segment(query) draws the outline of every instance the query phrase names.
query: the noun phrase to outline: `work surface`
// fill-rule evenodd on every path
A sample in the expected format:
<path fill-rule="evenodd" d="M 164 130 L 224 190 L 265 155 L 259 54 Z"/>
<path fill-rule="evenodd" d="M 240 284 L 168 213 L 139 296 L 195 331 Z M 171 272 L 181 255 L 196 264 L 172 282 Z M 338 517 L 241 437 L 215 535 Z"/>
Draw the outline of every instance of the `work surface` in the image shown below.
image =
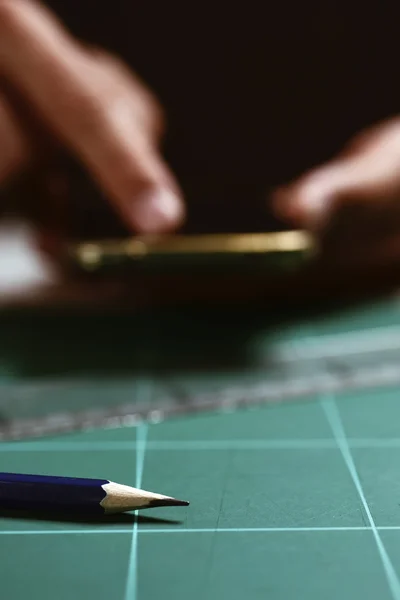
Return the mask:
<path fill-rule="evenodd" d="M 33 441 L 0 444 L 0 470 L 105 478 L 190 500 L 190 507 L 143 511 L 136 522 L 132 515 L 94 522 L 37 519 L 12 515 L 0 516 L 0 548 L 3 597 L 8 600 L 39 599 L 154 600 L 159 597 L 176 600 L 263 599 L 400 599 L 400 420 L 399 387 L 394 384 L 390 364 L 400 352 L 400 304 L 397 300 L 375 306 L 357 308 L 329 316 L 293 323 L 285 329 L 286 348 L 292 347 L 298 358 L 293 369 L 312 369 L 308 362 L 301 367 L 301 353 L 315 361 L 317 346 L 336 363 L 342 355 L 345 364 L 356 356 L 370 364 L 372 370 L 381 362 L 381 385 L 364 390 L 319 393 L 300 400 L 256 407 L 246 411 L 227 410 L 155 423 L 69 435 Z M 8 351 L 4 344 L 1 351 L 4 382 L 54 377 L 61 369 L 40 367 L 33 374 L 22 355 L 22 347 L 14 341 Z M 150 375 L 136 379 L 137 394 L 150 394 L 155 381 Z M 65 373 L 75 377 L 82 363 L 64 354 Z M 190 385 L 207 380 L 207 370 L 190 372 Z M 36 365 L 52 354 L 37 342 Z M 226 364 L 213 377 L 230 380 Z M 133 331 L 126 330 L 126 340 L 135 339 Z M 257 348 L 269 346 L 261 336 Z M 239 365 L 232 368 L 232 377 L 237 377 Z M 251 381 L 249 365 L 243 371 Z M 387 384 L 383 385 L 386 364 Z"/>

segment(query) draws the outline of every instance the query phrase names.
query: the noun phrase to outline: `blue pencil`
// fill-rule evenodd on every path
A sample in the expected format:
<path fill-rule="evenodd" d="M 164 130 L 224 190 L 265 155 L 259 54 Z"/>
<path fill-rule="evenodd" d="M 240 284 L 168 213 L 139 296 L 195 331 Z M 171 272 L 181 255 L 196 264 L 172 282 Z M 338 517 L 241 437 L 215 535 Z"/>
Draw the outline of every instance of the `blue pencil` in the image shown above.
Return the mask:
<path fill-rule="evenodd" d="M 96 516 L 106 514 L 112 514 L 141 509 L 166 506 L 188 506 L 188 502 L 123 485 L 118 484 L 108 480 L 79 478 L 61 477 L 7 473 L 0 473 L 0 509 L 13 510 L 49 512 L 79 513 Z"/>

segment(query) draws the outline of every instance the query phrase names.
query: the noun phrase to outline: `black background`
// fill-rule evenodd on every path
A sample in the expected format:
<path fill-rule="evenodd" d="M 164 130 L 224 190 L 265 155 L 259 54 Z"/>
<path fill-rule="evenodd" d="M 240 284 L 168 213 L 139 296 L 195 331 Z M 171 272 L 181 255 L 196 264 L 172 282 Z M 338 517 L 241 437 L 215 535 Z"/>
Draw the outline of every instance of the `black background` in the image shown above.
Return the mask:
<path fill-rule="evenodd" d="M 200 4 L 174 0 L 48 0 L 47 4 L 53 8 L 75 35 L 116 52 L 140 75 L 157 94 L 168 115 L 168 131 L 163 150 L 183 189 L 188 205 L 187 231 L 247 231 L 281 227 L 268 210 L 268 194 L 273 187 L 286 182 L 335 154 L 352 135 L 364 127 L 398 112 L 400 103 L 398 21 L 398 2 L 384 1 L 371 6 L 358 0 L 351 2 L 328 0 L 321 2 L 313 0 L 272 3 L 253 0 L 234 4 L 225 0 L 203 0 Z M 90 196 L 81 176 L 75 174 L 75 197 L 80 207 Z"/>

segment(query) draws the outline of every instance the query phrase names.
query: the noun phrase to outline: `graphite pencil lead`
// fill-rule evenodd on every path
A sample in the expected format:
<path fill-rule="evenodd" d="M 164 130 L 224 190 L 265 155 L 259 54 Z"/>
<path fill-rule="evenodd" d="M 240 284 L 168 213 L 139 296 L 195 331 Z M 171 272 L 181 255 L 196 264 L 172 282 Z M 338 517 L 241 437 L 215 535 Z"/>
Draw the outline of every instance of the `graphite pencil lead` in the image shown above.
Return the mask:
<path fill-rule="evenodd" d="M 150 501 L 148 505 L 148 508 L 162 507 L 173 506 L 189 506 L 189 502 L 180 500 L 173 498 L 165 497 L 167 498 L 155 499 Z"/>

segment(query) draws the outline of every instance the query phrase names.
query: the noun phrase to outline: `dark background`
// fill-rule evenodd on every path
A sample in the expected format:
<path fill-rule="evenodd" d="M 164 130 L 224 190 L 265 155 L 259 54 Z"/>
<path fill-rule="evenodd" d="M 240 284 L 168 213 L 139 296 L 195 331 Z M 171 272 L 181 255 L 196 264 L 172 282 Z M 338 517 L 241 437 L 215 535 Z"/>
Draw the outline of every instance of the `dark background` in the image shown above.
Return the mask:
<path fill-rule="evenodd" d="M 168 131 L 163 150 L 184 191 L 189 209 L 185 231 L 250 231 L 281 227 L 268 210 L 268 194 L 272 187 L 286 182 L 335 154 L 352 135 L 364 127 L 398 112 L 400 104 L 398 23 L 399 15 L 398 3 L 384 0 L 371 6 L 358 0 L 351 2 L 328 0 L 321 2 L 312 0 L 271 3 L 253 0 L 235 4 L 226 0 L 203 0 L 200 4 L 176 0 L 47 0 L 49 4 L 76 35 L 119 54 L 147 83 L 157 94 L 168 115 Z M 75 173 L 73 196 L 77 206 L 87 206 L 86 224 L 90 222 L 90 203 L 100 210 L 96 195 L 91 195 L 81 174 Z"/>

